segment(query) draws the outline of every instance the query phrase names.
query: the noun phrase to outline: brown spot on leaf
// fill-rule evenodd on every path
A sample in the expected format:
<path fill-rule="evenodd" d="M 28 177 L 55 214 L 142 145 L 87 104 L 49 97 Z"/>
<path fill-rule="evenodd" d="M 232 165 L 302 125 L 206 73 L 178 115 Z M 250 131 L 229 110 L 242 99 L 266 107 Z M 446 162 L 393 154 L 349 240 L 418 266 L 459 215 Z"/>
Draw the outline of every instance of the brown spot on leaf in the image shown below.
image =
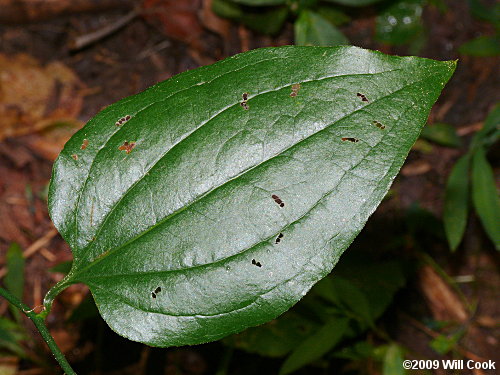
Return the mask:
<path fill-rule="evenodd" d="M 81 149 L 84 150 L 86 149 L 89 143 L 88 139 L 84 139 L 82 145 L 81 144 Z"/>
<path fill-rule="evenodd" d="M 345 137 L 341 138 L 342 140 L 343 141 L 347 141 L 355 143 L 359 141 L 359 139 L 350 137 Z"/>
<path fill-rule="evenodd" d="M 297 96 L 301 86 L 300 85 L 299 83 L 292 85 L 291 90 L 293 91 L 290 93 L 290 97 L 295 97 Z"/>
<path fill-rule="evenodd" d="M 116 126 L 120 126 L 125 123 L 132 118 L 131 117 L 130 115 L 129 115 L 127 115 L 123 117 L 118 120 L 115 124 Z"/>
<path fill-rule="evenodd" d="M 369 101 L 365 95 L 360 93 L 357 93 L 357 95 L 363 102 L 367 102 Z"/>
<path fill-rule="evenodd" d="M 76 154 L 72 154 L 71 156 L 75 161 L 78 160 L 78 155 Z"/>
<path fill-rule="evenodd" d="M 248 98 L 248 93 L 243 93 L 242 95 L 242 99 L 243 99 L 241 103 L 240 104 L 244 109 L 245 110 L 249 110 L 249 106 L 247 102 Z"/>
<path fill-rule="evenodd" d="M 275 202 L 281 207 L 284 207 L 284 203 L 277 195 L 273 194 L 272 197 Z"/>
<path fill-rule="evenodd" d="M 126 151 L 127 154 L 129 154 L 133 151 L 132 150 L 136 145 L 136 143 L 135 142 L 131 142 L 125 141 L 122 146 L 121 145 L 118 149 L 122 151 Z"/>
<path fill-rule="evenodd" d="M 385 128 L 385 125 L 384 125 L 377 121 L 373 121 L 373 124 L 382 130 L 386 129 Z"/>

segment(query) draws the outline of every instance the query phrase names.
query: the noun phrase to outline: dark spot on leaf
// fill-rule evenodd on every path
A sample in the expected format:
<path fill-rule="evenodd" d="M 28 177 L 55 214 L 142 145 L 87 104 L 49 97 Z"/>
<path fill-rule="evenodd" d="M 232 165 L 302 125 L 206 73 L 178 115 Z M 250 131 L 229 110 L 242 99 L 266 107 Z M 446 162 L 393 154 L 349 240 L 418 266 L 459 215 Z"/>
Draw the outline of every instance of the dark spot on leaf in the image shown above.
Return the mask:
<path fill-rule="evenodd" d="M 385 129 L 385 125 L 384 125 L 377 121 L 373 121 L 373 124 L 379 128 L 383 130 Z"/>
<path fill-rule="evenodd" d="M 284 207 L 284 203 L 277 195 L 273 194 L 272 197 L 274 200 L 280 207 Z"/>
<path fill-rule="evenodd" d="M 357 138 L 348 137 L 344 137 L 343 139 L 342 137 L 342 141 L 347 141 L 355 143 L 359 141 Z"/>
<path fill-rule="evenodd" d="M 292 89 L 291 87 L 292 92 L 290 93 L 290 97 L 295 97 L 297 96 L 301 86 L 300 85 L 299 83 L 292 85 Z"/>
<path fill-rule="evenodd" d="M 127 115 L 123 117 L 118 120 L 115 124 L 116 126 L 120 126 L 126 122 L 131 119 L 131 116 L 129 115 Z"/>
<path fill-rule="evenodd" d="M 257 266 L 258 267 L 262 267 L 261 263 L 256 261 L 255 259 L 252 259 L 252 264 Z"/>
<path fill-rule="evenodd" d="M 84 139 L 82 145 L 81 144 L 81 149 L 84 150 L 86 149 L 89 143 L 88 139 Z"/>
<path fill-rule="evenodd" d="M 154 293 L 159 294 L 157 293 L 161 292 L 161 287 L 157 287 L 154 292 Z"/>
<path fill-rule="evenodd" d="M 126 151 L 127 154 L 130 154 L 132 150 L 135 146 L 136 144 L 135 142 L 131 142 L 125 141 L 123 145 L 118 148 L 118 149 L 122 151 Z"/>
<path fill-rule="evenodd" d="M 357 93 L 357 96 L 360 97 L 363 102 L 368 102 L 368 100 L 365 95 L 361 94 L 362 93 Z"/>
<path fill-rule="evenodd" d="M 78 160 L 78 155 L 77 154 L 73 154 L 71 155 L 74 160 Z"/>
<path fill-rule="evenodd" d="M 241 103 L 240 104 L 245 110 L 249 110 L 249 107 L 247 103 L 248 97 L 248 93 L 243 93 L 242 95 L 242 99 L 243 99 Z"/>
<path fill-rule="evenodd" d="M 283 238 L 283 234 L 281 233 L 280 232 L 275 241 L 276 245 L 277 244 L 281 241 L 281 238 Z"/>
<path fill-rule="evenodd" d="M 155 299 L 156 298 L 156 294 L 153 292 L 151 292 L 152 299 L 153 297 Z"/>

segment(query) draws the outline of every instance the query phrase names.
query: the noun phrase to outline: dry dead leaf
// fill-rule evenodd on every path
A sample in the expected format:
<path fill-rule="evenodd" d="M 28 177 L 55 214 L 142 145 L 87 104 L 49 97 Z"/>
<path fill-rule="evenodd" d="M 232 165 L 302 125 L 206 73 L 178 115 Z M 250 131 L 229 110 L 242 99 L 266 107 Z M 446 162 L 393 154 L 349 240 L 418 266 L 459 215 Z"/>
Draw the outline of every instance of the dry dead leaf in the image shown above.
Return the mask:
<path fill-rule="evenodd" d="M 62 119 L 74 119 L 80 112 L 83 101 L 81 90 L 84 86 L 73 71 L 60 62 L 51 62 L 43 68 L 35 58 L 25 54 L 19 54 L 12 57 L 0 54 L 0 141 L 7 137 L 12 137 L 31 133 L 45 128 Z"/>
<path fill-rule="evenodd" d="M 200 38 L 203 31 L 198 15 L 201 4 L 201 0 L 187 0 L 183 1 L 173 0 L 143 0 L 144 15 L 145 19 L 156 26 L 168 36 L 186 43 L 198 50 L 202 50 L 203 46 Z"/>
<path fill-rule="evenodd" d="M 468 313 L 463 303 L 447 282 L 431 267 L 427 265 L 421 268 L 419 272 L 419 285 L 424 296 L 428 302 L 428 305 L 435 319 L 442 321 L 456 321 L 462 323 L 468 319 Z"/>

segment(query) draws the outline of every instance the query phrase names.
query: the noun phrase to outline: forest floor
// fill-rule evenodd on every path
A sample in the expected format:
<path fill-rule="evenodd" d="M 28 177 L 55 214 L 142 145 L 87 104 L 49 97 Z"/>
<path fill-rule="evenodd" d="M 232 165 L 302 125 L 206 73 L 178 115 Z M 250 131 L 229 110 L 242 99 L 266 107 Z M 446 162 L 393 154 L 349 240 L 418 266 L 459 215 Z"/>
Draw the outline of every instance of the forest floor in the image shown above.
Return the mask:
<path fill-rule="evenodd" d="M 34 22 L 13 19 L 0 25 L 0 76 L 8 70 L 10 76 L 1 80 L 0 95 L 0 168 L 0 276 L 4 277 L 6 252 L 11 243 L 18 243 L 26 254 L 24 301 L 30 306 L 40 306 L 45 292 L 63 276 L 47 269 L 72 258 L 69 247 L 57 233 L 47 213 L 47 189 L 54 159 L 68 138 L 103 107 L 181 72 L 214 62 L 243 51 L 260 47 L 293 44 L 293 29 L 289 23 L 277 37 L 262 36 L 234 23 L 219 19 L 207 7 L 208 1 L 184 2 L 191 4 L 172 8 L 167 18 L 135 16 L 127 20 L 131 2 L 110 2 L 110 8 L 87 12 L 69 11 L 65 14 L 48 14 Z M 427 7 L 423 16 L 428 38 L 419 56 L 442 60 L 459 59 L 457 71 L 432 110 L 428 123 L 444 122 L 453 125 L 463 142 L 460 148 L 416 144 L 392 188 L 392 195 L 382 203 L 354 245 L 369 243 L 383 244 L 390 237 L 404 237 L 397 224 L 415 204 L 441 218 L 444 188 L 448 174 L 459 156 L 463 155 L 473 134 L 478 131 L 492 106 L 500 100 L 499 88 L 498 58 L 474 58 L 457 54 L 457 47 L 481 33 L 491 32 L 491 26 L 472 17 L 465 1 L 449 1 L 445 15 L 434 7 Z M 404 303 L 415 305 L 402 312 L 396 308 L 392 313 L 394 318 L 393 337 L 421 358 L 440 358 L 427 344 L 437 333 L 421 323 L 422 317 L 431 316 L 437 320 L 461 320 L 467 331 L 460 343 L 462 358 L 498 360 L 500 332 L 498 325 L 500 314 L 499 297 L 500 283 L 498 255 L 485 235 L 477 218 L 473 216 L 469 222 L 464 242 L 457 253 L 451 254 L 445 245 L 430 243 L 425 250 L 458 285 L 465 298 L 465 303 L 445 279 L 423 266 L 407 288 Z M 57 341 L 72 363 L 80 363 L 81 373 L 140 373 L 145 361 L 161 363 L 165 374 L 215 374 L 217 349 L 208 345 L 169 350 L 166 355 L 159 349 L 150 349 L 118 337 L 109 340 L 106 335 L 113 335 L 101 321 L 96 334 L 90 334 L 84 323 L 64 323 L 71 313 L 86 297 L 88 288 L 75 284 L 58 297 L 48 323 Z M 394 54 L 407 54 L 405 47 L 393 47 L 376 43 L 373 38 L 374 14 L 369 11 L 342 28 L 354 45 Z M 93 31 L 123 21 L 124 25 L 115 32 L 84 47 L 76 49 L 74 44 Z M 240 353 L 236 355 L 241 366 L 252 361 L 260 361 L 272 374 L 278 362 Z M 28 361 L 16 361 L 20 374 L 52 373 Z M 25 321 L 32 338 L 26 345 L 29 350 L 39 353 L 43 345 L 30 323 Z M 20 104 L 16 108 L 2 106 L 3 96 L 15 93 Z M 488 155 L 497 173 L 500 165 L 498 151 Z M 0 299 L 0 315 L 8 315 L 7 302 Z M 402 253 L 411 251 L 411 241 L 406 241 Z M 97 354 L 95 348 L 107 348 L 105 353 Z M 166 27 L 174 19 L 183 20 Z"/>

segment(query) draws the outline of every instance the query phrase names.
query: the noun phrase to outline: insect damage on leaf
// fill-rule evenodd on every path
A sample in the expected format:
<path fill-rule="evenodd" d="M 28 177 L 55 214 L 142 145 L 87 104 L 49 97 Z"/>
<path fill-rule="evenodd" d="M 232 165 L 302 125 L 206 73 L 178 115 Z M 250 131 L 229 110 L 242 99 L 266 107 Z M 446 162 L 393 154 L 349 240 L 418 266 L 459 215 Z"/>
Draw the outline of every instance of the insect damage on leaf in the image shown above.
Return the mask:
<path fill-rule="evenodd" d="M 89 143 L 88 139 L 84 139 L 82 144 L 80 148 L 82 149 L 80 150 L 85 150 L 87 147 Z"/>
<path fill-rule="evenodd" d="M 125 141 L 122 145 L 117 148 L 121 151 L 125 151 L 128 155 L 129 154 L 131 153 L 133 148 L 135 148 L 136 144 L 135 142 L 131 142 Z"/>
<path fill-rule="evenodd" d="M 373 121 L 373 124 L 379 128 L 383 130 L 385 129 L 385 125 L 384 125 L 377 121 Z"/>
<path fill-rule="evenodd" d="M 292 85 L 291 90 L 293 91 L 290 93 L 290 97 L 295 97 L 297 96 L 301 86 L 300 85 L 299 83 Z"/>
<path fill-rule="evenodd" d="M 252 264 L 258 267 L 262 267 L 262 264 L 254 259 L 252 259 Z"/>
<path fill-rule="evenodd" d="M 240 103 L 242 107 L 246 110 L 249 110 L 249 105 L 247 103 L 248 97 L 248 93 L 243 93 L 242 96 L 242 102 Z"/>
<path fill-rule="evenodd" d="M 71 274 L 48 292 L 44 303 L 49 311 L 55 297 L 62 289 L 79 281 L 89 285 L 101 315 L 114 331 L 132 340 L 162 347 L 200 344 L 269 321 L 286 311 L 334 267 L 335 263 L 381 201 L 426 120 L 429 110 L 454 70 L 454 63 L 394 57 L 353 47 L 290 47 L 255 50 L 178 76 L 104 110 L 75 135 L 55 163 L 48 204 L 55 225 L 70 244 L 75 260 Z M 78 151 L 85 137 L 93 138 L 88 151 Z M 387 122 L 385 130 L 376 129 L 374 119 Z M 356 95 L 359 90 L 370 96 L 368 103 Z M 375 94 L 367 90 L 375 83 L 381 89 Z M 72 163 L 71 154 L 78 152 L 79 163 Z"/>
<path fill-rule="evenodd" d="M 115 124 L 116 126 L 120 126 L 125 123 L 131 119 L 131 116 L 129 115 L 127 115 L 123 117 L 118 120 Z"/>
<path fill-rule="evenodd" d="M 359 139 L 351 137 L 344 137 L 340 139 L 343 141 L 348 141 L 353 143 L 357 143 L 359 140 Z"/>
<path fill-rule="evenodd" d="M 280 207 L 284 207 L 284 203 L 277 195 L 273 194 L 272 197 L 274 200 Z"/>
<path fill-rule="evenodd" d="M 357 93 L 357 95 L 363 102 L 367 102 L 369 101 L 365 95 L 360 93 Z"/>
<path fill-rule="evenodd" d="M 161 291 L 161 287 L 158 287 L 152 292 L 151 293 L 152 298 L 154 298 L 154 300 Z"/>

